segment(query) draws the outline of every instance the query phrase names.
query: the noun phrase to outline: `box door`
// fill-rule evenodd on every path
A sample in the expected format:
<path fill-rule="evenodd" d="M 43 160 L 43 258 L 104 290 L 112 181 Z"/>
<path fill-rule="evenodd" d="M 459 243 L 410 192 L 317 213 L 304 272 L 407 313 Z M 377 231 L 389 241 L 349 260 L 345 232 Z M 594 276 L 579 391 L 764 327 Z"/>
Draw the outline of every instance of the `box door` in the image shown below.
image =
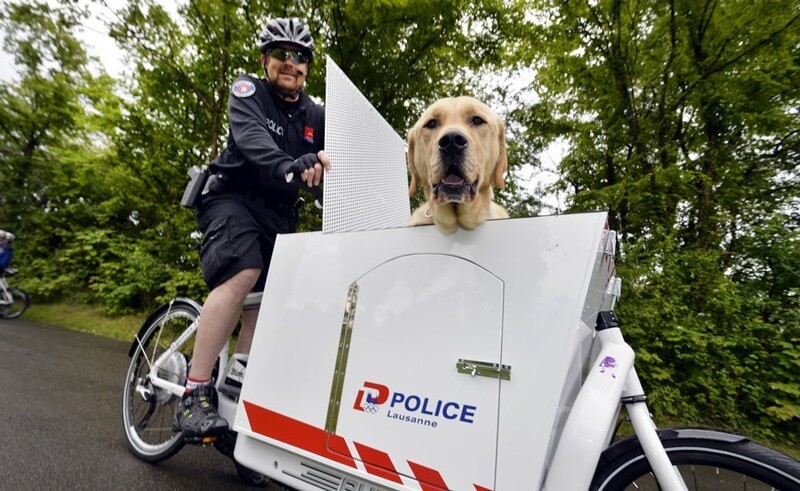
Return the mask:
<path fill-rule="evenodd" d="M 332 389 L 326 430 L 345 439 L 352 447 L 351 452 L 362 461 L 367 472 L 400 483 L 416 480 L 426 489 L 493 489 L 495 474 L 500 380 L 509 378 L 509 368 L 501 365 L 504 287 L 501 280 L 477 264 L 458 257 L 442 254 L 419 254 L 399 257 L 382 264 L 355 281 L 351 286 L 343 322 L 336 376 Z"/>

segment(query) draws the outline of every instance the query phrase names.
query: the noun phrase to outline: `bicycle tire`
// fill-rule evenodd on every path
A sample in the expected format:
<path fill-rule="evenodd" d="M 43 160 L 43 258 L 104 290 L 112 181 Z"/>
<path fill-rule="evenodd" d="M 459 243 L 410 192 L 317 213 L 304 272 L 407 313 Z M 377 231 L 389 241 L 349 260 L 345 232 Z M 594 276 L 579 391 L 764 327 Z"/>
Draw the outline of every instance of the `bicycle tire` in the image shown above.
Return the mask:
<path fill-rule="evenodd" d="M 235 468 L 240 479 L 250 487 L 265 487 L 272 483 L 272 480 L 258 472 L 248 468 L 234 460 Z"/>
<path fill-rule="evenodd" d="M 156 462 L 167 459 L 179 451 L 185 444 L 182 434 L 172 430 L 172 419 L 180 398 L 151 385 L 148 378 L 150 360 L 154 360 L 169 347 L 186 328 L 199 317 L 201 308 L 195 301 L 187 299 L 178 299 L 169 304 L 163 305 L 151 315 L 137 335 L 130 352 L 131 358 L 123 389 L 122 413 L 123 427 L 129 450 L 140 459 L 149 462 Z M 165 363 L 159 376 L 179 385 L 185 384 L 194 345 L 193 336 Z"/>
<path fill-rule="evenodd" d="M 689 490 L 724 489 L 759 489 L 800 490 L 800 463 L 788 456 L 738 435 L 719 431 L 689 428 L 660 430 L 658 434 L 672 463 L 678 467 Z M 602 454 L 590 488 L 594 491 L 614 491 L 632 489 L 661 489 L 653 476 L 651 468 L 638 441 L 635 436 L 623 440 L 609 448 Z"/>
<path fill-rule="evenodd" d="M 12 287 L 8 289 L 14 300 L 10 305 L 3 305 L 0 309 L 0 319 L 4 319 L 8 320 L 18 318 L 26 311 L 30 304 L 30 298 L 26 292 L 17 288 Z"/>

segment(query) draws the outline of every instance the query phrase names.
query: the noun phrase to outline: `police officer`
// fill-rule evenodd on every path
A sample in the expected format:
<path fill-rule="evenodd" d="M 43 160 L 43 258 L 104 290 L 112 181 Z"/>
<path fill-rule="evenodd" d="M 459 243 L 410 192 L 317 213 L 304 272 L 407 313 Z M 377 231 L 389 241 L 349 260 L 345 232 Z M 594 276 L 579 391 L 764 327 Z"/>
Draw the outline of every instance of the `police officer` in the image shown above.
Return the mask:
<path fill-rule="evenodd" d="M 295 205 L 298 199 L 298 185 L 287 184 L 285 176 L 292 173 L 296 181 L 308 187 L 319 186 L 324 172 L 330 169 L 330 161 L 322 149 L 324 138 L 324 109 L 315 103 L 302 91 L 314 54 L 314 42 L 306 25 L 296 18 L 277 18 L 269 21 L 260 38 L 261 62 L 266 74 L 265 79 L 242 75 L 232 85 L 228 108 L 230 129 L 226 148 L 211 164 L 207 191 L 195 209 L 203 240 L 200 251 L 203 276 L 211 291 L 203 307 L 195 342 L 194 353 L 184 396 L 176 411 L 172 427 L 182 432 L 189 443 L 224 433 L 228 423 L 220 417 L 215 406 L 216 395 L 210 379 L 217 356 L 234 329 L 242 312 L 242 324 L 236 349 L 236 353 L 249 353 L 258 311 L 241 309 L 246 295 L 252 291 L 262 291 L 277 233 L 294 233 L 298 217 Z"/>

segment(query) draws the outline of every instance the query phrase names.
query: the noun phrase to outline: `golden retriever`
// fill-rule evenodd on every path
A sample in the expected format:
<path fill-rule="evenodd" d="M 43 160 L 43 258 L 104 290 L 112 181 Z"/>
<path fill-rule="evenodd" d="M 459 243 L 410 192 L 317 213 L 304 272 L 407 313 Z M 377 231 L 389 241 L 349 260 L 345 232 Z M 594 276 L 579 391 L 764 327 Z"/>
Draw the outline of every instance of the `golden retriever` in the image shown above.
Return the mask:
<path fill-rule="evenodd" d="M 472 97 L 457 97 L 438 100 L 427 109 L 408 134 L 408 166 L 411 176 L 409 194 L 413 195 L 421 187 L 426 201 L 412 213 L 407 226 L 434 224 L 442 231 L 449 234 L 455 232 L 458 226 L 470 230 L 490 219 L 509 218 L 505 209 L 493 201 L 494 196 L 493 185 L 501 190 L 504 186 L 504 174 L 507 168 L 505 124 L 488 106 Z"/>

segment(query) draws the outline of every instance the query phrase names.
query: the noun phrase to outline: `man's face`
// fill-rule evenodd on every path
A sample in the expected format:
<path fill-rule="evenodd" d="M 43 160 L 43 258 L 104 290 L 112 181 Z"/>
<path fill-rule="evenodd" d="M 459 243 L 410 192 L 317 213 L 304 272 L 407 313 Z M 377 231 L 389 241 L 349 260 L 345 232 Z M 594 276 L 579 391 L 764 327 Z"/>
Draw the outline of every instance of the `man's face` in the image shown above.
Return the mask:
<path fill-rule="evenodd" d="M 292 61 L 292 57 L 288 55 L 285 59 L 281 59 L 268 55 L 270 53 L 261 55 L 262 64 L 264 64 L 267 75 L 270 81 L 285 95 L 291 95 L 296 93 L 302 88 L 307 76 L 308 70 L 308 63 L 296 63 Z M 288 45 L 280 47 L 295 51 L 297 48 Z"/>

